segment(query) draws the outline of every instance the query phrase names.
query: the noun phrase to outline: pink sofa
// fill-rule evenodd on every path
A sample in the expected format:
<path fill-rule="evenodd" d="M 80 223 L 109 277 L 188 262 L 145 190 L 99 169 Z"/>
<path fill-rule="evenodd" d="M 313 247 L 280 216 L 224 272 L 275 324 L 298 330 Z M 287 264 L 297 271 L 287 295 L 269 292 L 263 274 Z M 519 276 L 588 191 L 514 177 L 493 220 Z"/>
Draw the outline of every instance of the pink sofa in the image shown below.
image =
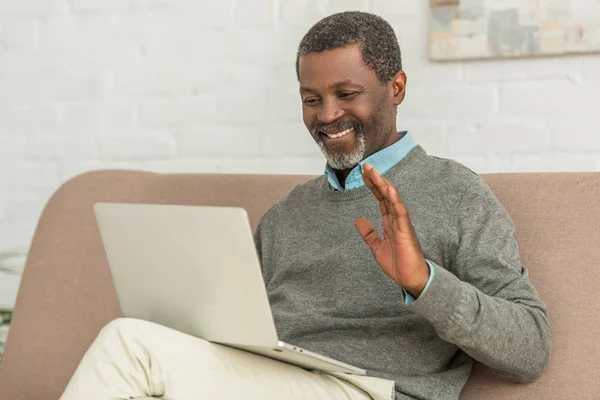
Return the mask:
<path fill-rule="evenodd" d="M 54 400 L 58 398 L 85 351 L 102 326 L 121 314 L 91 207 L 96 202 L 145 202 L 149 203 L 242 206 L 246 208 L 254 226 L 268 206 L 308 176 L 207 175 L 193 174 L 161 174 L 127 171 L 100 171 L 82 175 L 64 184 L 49 201 L 39 221 L 25 269 L 5 354 L 0 370 L 0 400 Z M 553 351 L 551 363 L 544 377 L 531 384 L 514 384 L 497 377 L 477 363 L 461 399 L 600 399 L 600 303 L 596 297 L 600 287 L 600 173 L 563 173 L 559 174 L 504 174 L 483 176 L 515 221 L 523 262 L 530 270 L 530 277 L 548 307 L 553 331 Z"/>

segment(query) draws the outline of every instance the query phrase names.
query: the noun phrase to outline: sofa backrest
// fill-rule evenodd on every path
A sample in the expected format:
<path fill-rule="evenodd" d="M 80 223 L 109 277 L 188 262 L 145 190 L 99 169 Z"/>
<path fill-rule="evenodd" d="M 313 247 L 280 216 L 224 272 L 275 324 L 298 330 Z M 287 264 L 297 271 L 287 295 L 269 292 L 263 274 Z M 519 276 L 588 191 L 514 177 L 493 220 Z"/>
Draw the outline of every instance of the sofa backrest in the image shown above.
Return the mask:
<path fill-rule="evenodd" d="M 0 368 L 0 399 L 53 400 L 59 397 L 85 351 L 103 326 L 121 314 L 91 206 L 97 202 L 133 202 L 167 204 L 241 206 L 247 209 L 253 227 L 268 207 L 298 183 L 307 180 L 309 176 L 162 174 L 127 171 L 100 171 L 82 175 L 66 183 L 52 196 L 40 218 L 23 275 L 5 355 Z M 600 288 L 600 262 L 596 254 L 600 239 L 600 173 L 572 173 L 568 174 L 512 174 L 483 176 L 514 219 L 523 262 L 529 268 L 531 280 L 548 306 L 553 332 L 553 353 L 550 367 L 543 378 L 531 384 L 521 385 L 504 381 L 477 364 L 461 398 L 467 399 L 547 399 L 592 398 L 600 392 L 600 380 L 597 371 L 600 364 L 600 349 L 597 340 L 600 329 L 600 306 L 595 297 L 595 289 Z"/>

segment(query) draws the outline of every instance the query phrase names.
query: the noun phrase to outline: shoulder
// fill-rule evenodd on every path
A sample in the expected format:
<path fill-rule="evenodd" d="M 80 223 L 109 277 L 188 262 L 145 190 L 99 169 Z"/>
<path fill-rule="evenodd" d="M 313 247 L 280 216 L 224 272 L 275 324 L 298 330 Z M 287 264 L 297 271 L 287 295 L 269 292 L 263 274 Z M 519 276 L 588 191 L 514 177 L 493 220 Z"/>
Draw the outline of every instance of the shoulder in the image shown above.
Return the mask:
<path fill-rule="evenodd" d="M 285 195 L 270 206 L 260 220 L 259 227 L 270 224 L 274 221 L 279 223 L 284 216 L 288 218 L 300 210 L 305 210 L 309 207 L 312 207 L 314 202 L 321 198 L 322 189 L 324 184 L 326 184 L 326 177 L 323 175 L 311 179 L 305 182 L 298 184 Z"/>
<path fill-rule="evenodd" d="M 467 217 L 471 218 L 477 215 L 495 215 L 499 217 L 506 218 L 506 212 L 500 202 L 480 175 L 474 172 L 467 167 L 455 161 L 428 155 L 426 163 L 430 165 L 431 173 L 435 178 L 431 179 L 430 186 L 452 202 L 456 212 L 463 219 Z"/>
<path fill-rule="evenodd" d="M 467 167 L 453 160 L 429 155 L 419 146 L 417 150 L 417 156 L 413 158 L 406 175 L 398 175 L 395 183 L 399 188 L 403 188 L 408 200 L 416 202 L 432 211 L 453 214 L 462 201 L 465 195 L 471 186 L 486 185 L 480 176 Z"/>
<path fill-rule="evenodd" d="M 470 186 L 479 181 L 484 182 L 479 175 L 464 165 L 456 161 L 449 159 L 430 155 L 426 155 L 422 162 L 426 171 L 424 179 L 431 185 L 437 189 L 452 193 L 458 196 L 462 196 Z"/>
<path fill-rule="evenodd" d="M 417 212 L 423 213 L 447 223 L 456 223 L 462 219 L 485 215 L 506 218 L 506 213 L 499 201 L 481 176 L 474 172 L 466 166 L 453 160 L 429 155 L 420 148 L 419 156 L 414 158 L 406 175 L 397 175 L 395 182 L 409 210 L 413 209 Z"/>

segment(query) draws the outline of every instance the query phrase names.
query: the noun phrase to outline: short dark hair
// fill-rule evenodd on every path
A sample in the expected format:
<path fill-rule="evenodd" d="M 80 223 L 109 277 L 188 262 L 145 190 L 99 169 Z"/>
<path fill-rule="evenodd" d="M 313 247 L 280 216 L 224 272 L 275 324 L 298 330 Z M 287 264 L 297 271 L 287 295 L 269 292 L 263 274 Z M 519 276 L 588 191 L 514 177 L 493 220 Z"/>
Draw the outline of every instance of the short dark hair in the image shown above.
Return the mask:
<path fill-rule="evenodd" d="M 362 59 L 365 65 L 372 69 L 382 83 L 388 83 L 402 68 L 401 51 L 394 31 L 388 22 L 376 15 L 364 12 L 348 11 L 331 15 L 319 21 L 308 31 L 299 44 L 296 60 L 296 73 L 299 81 L 299 57 L 312 53 L 341 48 L 356 44 L 360 46 Z"/>

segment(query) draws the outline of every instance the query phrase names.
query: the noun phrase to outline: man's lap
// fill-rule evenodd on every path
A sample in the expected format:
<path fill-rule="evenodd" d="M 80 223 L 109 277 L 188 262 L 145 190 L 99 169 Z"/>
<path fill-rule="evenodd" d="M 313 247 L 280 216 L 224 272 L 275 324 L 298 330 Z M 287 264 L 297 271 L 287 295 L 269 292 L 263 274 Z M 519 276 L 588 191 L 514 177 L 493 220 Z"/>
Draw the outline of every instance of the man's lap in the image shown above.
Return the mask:
<path fill-rule="evenodd" d="M 394 383 L 373 378 L 361 377 L 332 376 L 316 372 L 307 371 L 301 368 L 264 357 L 210 342 L 149 322 L 135 319 L 121 318 L 111 322 L 102 330 L 84 357 L 63 398 L 69 400 L 91 391 L 98 395 L 97 399 L 107 399 L 103 395 L 123 398 L 149 396 L 159 396 L 170 399 L 184 400 L 204 395 L 222 398 L 242 398 L 278 399 L 282 398 L 313 399 L 367 399 L 372 397 L 356 386 L 361 386 L 377 398 L 382 398 L 369 389 L 384 393 L 388 400 Z M 92 391 L 89 384 L 100 386 Z"/>

